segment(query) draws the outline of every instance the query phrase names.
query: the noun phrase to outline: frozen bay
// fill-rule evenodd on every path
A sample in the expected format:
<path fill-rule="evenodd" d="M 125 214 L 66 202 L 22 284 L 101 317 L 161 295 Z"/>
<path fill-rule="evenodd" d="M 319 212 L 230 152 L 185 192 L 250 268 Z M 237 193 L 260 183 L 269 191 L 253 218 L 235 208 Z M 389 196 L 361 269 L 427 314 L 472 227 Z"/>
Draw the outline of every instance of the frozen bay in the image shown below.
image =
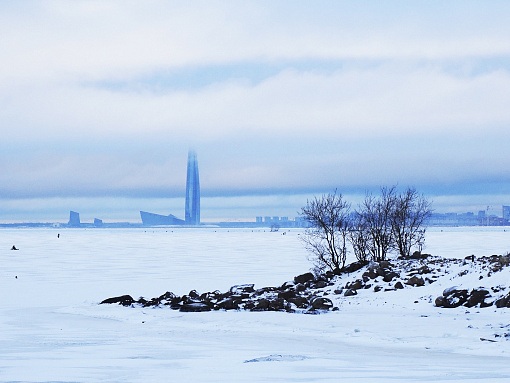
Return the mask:
<path fill-rule="evenodd" d="M 167 291 L 183 294 L 192 289 L 200 291 L 226 290 L 234 284 L 255 283 L 257 287 L 280 284 L 309 269 L 307 254 L 299 240 L 300 230 L 272 233 L 267 230 L 185 229 L 5 229 L 0 231 L 2 261 L 0 268 L 0 290 L 2 306 L 0 310 L 0 381 L 166 381 L 172 379 L 193 381 L 272 382 L 310 381 L 333 382 L 345 379 L 367 382 L 403 381 L 507 381 L 510 376 L 509 343 L 480 342 L 480 337 L 499 325 L 508 326 L 508 309 L 479 309 L 466 314 L 465 309 L 439 309 L 428 303 L 413 304 L 415 297 L 434 293 L 433 286 L 346 300 L 339 311 L 320 315 L 236 312 L 181 313 L 164 308 L 145 309 L 98 305 L 104 298 L 123 294 L 152 297 Z M 448 257 L 480 256 L 508 252 L 510 233 L 503 228 L 433 228 L 428 231 L 426 252 Z M 20 251 L 9 251 L 14 244 Z"/>

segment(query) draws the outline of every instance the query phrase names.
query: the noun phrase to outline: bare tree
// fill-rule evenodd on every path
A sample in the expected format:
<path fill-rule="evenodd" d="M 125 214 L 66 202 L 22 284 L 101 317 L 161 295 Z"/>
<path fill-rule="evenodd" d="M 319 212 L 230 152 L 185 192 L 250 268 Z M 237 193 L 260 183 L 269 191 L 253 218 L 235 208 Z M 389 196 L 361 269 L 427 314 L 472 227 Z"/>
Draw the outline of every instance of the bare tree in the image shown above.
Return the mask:
<path fill-rule="evenodd" d="M 354 254 L 359 262 L 366 263 L 370 257 L 370 253 L 368 245 L 369 234 L 366 223 L 360 213 L 356 212 L 351 216 L 351 226 L 349 234 L 349 241 L 353 249 Z"/>
<path fill-rule="evenodd" d="M 388 187 L 381 187 L 381 196 L 377 198 L 368 192 L 365 198 L 359 209 L 358 214 L 366 230 L 367 236 L 367 244 L 368 250 L 371 255 L 372 260 L 377 261 L 385 260 L 394 243 L 393 239 L 392 224 L 392 216 L 396 199 L 395 194 L 396 186 Z"/>
<path fill-rule="evenodd" d="M 349 218 L 350 204 L 344 201 L 341 194 L 337 194 L 336 189 L 333 194 L 322 195 L 321 197 L 316 197 L 312 200 L 307 200 L 306 206 L 301 209 L 301 213 L 305 220 L 309 222 L 310 227 L 305 230 L 305 234 L 301 237 L 306 247 L 312 254 L 312 260 L 315 265 L 316 271 L 323 272 L 328 269 L 334 271 L 343 268 L 345 265 L 347 253 L 347 238 L 349 231 Z"/>
<path fill-rule="evenodd" d="M 420 251 L 425 239 L 425 222 L 432 212 L 430 202 L 426 200 L 424 196 L 417 193 L 416 189 L 412 188 L 408 188 L 404 192 L 400 194 L 395 198 L 394 211 L 392 215 L 392 232 L 395 243 L 395 247 L 398 251 L 400 255 L 405 257 L 410 255 L 413 246 L 418 246 Z"/>

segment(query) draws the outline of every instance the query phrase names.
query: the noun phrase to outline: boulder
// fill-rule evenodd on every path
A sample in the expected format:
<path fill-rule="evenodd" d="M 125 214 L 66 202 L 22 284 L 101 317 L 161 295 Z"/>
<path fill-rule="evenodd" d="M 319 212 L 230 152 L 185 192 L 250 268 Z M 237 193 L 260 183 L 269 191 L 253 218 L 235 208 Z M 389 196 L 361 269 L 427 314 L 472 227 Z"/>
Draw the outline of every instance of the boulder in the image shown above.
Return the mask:
<path fill-rule="evenodd" d="M 407 282 L 404 282 L 408 285 L 414 286 L 416 287 L 420 287 L 425 285 L 425 282 L 423 278 L 415 275 L 416 276 L 412 276 Z"/>
<path fill-rule="evenodd" d="M 303 284 L 307 282 L 315 280 L 314 274 L 310 272 L 295 276 L 294 279 L 294 283 L 297 284 Z"/>
<path fill-rule="evenodd" d="M 276 298 L 269 301 L 269 310 L 272 311 L 281 311 L 286 310 L 286 305 L 284 300 L 280 298 Z"/>
<path fill-rule="evenodd" d="M 263 311 L 268 310 L 270 306 L 270 302 L 268 299 L 264 298 L 261 298 L 256 304 L 253 310 L 254 311 Z"/>
<path fill-rule="evenodd" d="M 495 304 L 497 308 L 510 308 L 510 293 L 495 301 Z"/>
<path fill-rule="evenodd" d="M 378 269 L 380 268 L 376 267 L 371 267 L 364 273 L 363 273 L 362 277 L 368 279 L 375 279 L 378 275 L 379 277 Z"/>
<path fill-rule="evenodd" d="M 434 303 L 436 307 L 445 307 L 446 300 L 444 296 L 440 296 L 435 299 L 435 303 Z"/>
<path fill-rule="evenodd" d="M 215 308 L 217 309 L 230 310 L 234 310 L 239 308 L 239 300 L 229 297 L 222 300 L 217 303 Z"/>
<path fill-rule="evenodd" d="M 357 295 L 357 291 L 354 289 L 350 289 L 350 288 L 346 290 L 344 294 L 345 297 Z"/>
<path fill-rule="evenodd" d="M 180 307 L 179 311 L 184 312 L 200 312 L 211 311 L 211 307 L 208 305 L 202 302 L 191 302 L 193 303 L 188 303 L 184 304 Z"/>
<path fill-rule="evenodd" d="M 323 288 L 328 286 L 328 283 L 325 281 L 320 280 L 322 281 L 318 281 L 314 284 L 314 288 Z"/>
<path fill-rule="evenodd" d="M 397 281 L 399 282 L 396 282 L 394 286 L 396 290 L 397 289 L 404 289 L 404 287 L 402 283 L 403 282 Z"/>
<path fill-rule="evenodd" d="M 391 267 L 391 265 L 389 261 L 385 260 L 379 262 L 379 267 L 383 269 L 387 269 Z"/>
<path fill-rule="evenodd" d="M 366 262 L 356 261 L 358 262 L 354 262 L 344 267 L 343 270 L 344 272 L 351 273 L 359 270 L 364 267 L 367 263 Z"/>
<path fill-rule="evenodd" d="M 318 298 L 313 299 L 311 303 L 313 309 L 320 310 L 328 310 L 332 308 L 333 304 L 331 300 L 327 298 L 322 297 L 318 297 Z"/>
<path fill-rule="evenodd" d="M 399 277 L 399 274 L 395 272 L 391 271 L 384 273 L 383 280 L 385 282 L 390 282 L 395 278 Z"/>
<path fill-rule="evenodd" d="M 363 281 L 359 279 L 358 279 L 353 282 L 349 284 L 347 284 L 346 288 L 352 289 L 354 290 L 358 290 L 363 288 Z"/>
<path fill-rule="evenodd" d="M 123 296 L 119 296 L 105 299 L 99 304 L 112 304 L 117 303 L 124 306 L 129 306 L 134 303 L 135 303 L 135 300 L 129 295 L 121 295 Z"/>
<path fill-rule="evenodd" d="M 429 257 L 431 255 L 429 254 L 425 254 L 418 251 L 416 251 L 408 258 L 413 259 L 425 259 Z"/>
<path fill-rule="evenodd" d="M 466 303 L 469 296 L 468 290 L 464 289 L 452 288 L 444 290 L 442 299 L 436 299 L 436 306 L 441 307 L 449 308 L 453 308 L 458 307 Z"/>
<path fill-rule="evenodd" d="M 470 294 L 465 304 L 466 307 L 473 307 L 478 306 L 482 308 L 491 306 L 494 303 L 490 302 L 486 302 L 485 299 L 492 297 L 491 296 L 489 291 L 484 289 L 473 289 Z"/>
<path fill-rule="evenodd" d="M 241 285 L 235 285 L 230 288 L 230 293 L 237 295 L 240 295 L 244 293 L 251 293 L 255 291 L 254 288 L 254 284 L 243 284 Z"/>
<path fill-rule="evenodd" d="M 286 300 L 289 301 L 289 299 L 295 298 L 297 294 L 296 292 L 291 290 L 286 290 L 288 291 L 279 292 L 278 294 L 278 298 L 281 298 Z"/>
<path fill-rule="evenodd" d="M 304 308 L 308 307 L 309 303 L 308 299 L 305 297 L 301 296 L 297 296 L 293 298 L 291 298 L 287 301 L 297 306 L 299 308 Z"/>

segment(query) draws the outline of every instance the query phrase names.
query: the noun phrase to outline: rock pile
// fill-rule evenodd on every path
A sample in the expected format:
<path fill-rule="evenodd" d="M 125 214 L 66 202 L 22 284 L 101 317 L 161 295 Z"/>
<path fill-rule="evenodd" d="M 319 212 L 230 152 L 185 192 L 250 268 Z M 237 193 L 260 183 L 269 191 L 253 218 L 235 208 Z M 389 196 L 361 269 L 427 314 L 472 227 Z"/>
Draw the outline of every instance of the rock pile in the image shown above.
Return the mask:
<path fill-rule="evenodd" d="M 490 293 L 487 289 L 479 288 L 473 289 L 469 292 L 468 289 L 460 289 L 456 287 L 452 287 L 444 290 L 443 295 L 436 298 L 434 306 L 448 308 L 453 308 L 463 306 L 470 308 L 475 306 L 483 308 L 492 306 L 494 302 L 490 300 L 492 298 Z"/>
<path fill-rule="evenodd" d="M 199 312 L 215 310 L 238 310 L 261 311 L 284 311 L 289 312 L 302 311 L 312 313 L 319 311 L 334 310 L 333 302 L 322 294 L 316 295 L 317 290 L 329 286 L 331 278 L 324 276 L 316 277 L 311 273 L 306 273 L 295 277 L 292 282 L 287 282 L 279 287 L 264 287 L 256 290 L 253 284 L 234 285 L 226 292 L 219 291 L 199 293 L 194 289 L 184 296 L 178 296 L 171 292 L 167 292 L 161 296 L 148 300 L 142 297 L 135 301 L 129 294 L 106 299 L 100 304 L 108 304 L 117 303 L 124 306 L 133 306 L 138 305 L 142 307 L 164 306 L 184 312 Z"/>
<path fill-rule="evenodd" d="M 330 271 L 318 276 L 310 272 L 299 275 L 278 287 L 265 287 L 256 289 L 253 284 L 234 285 L 226 292 L 217 291 L 201 293 L 194 290 L 185 295 L 179 296 L 171 292 L 167 292 L 158 297 L 147 299 L 141 297 L 136 301 L 130 294 L 105 299 L 101 304 L 112 304 L 117 303 L 124 306 L 156 307 L 161 306 L 184 312 L 197 312 L 219 310 L 276 311 L 293 312 L 316 313 L 325 311 L 338 310 L 334 303 L 340 305 L 341 300 L 371 292 L 387 292 L 428 286 L 439 280 L 461 279 L 467 276 L 472 280 L 474 275 L 478 281 L 486 278 L 487 282 L 493 276 L 510 266 L 510 255 L 496 255 L 478 258 L 471 256 L 461 259 L 448 259 L 415 252 L 411 257 L 385 261 L 365 263 L 355 262 L 348 265 L 341 270 Z M 467 288 L 454 286 L 446 289 L 434 300 L 435 306 L 444 308 L 467 307 L 510 307 L 510 289 L 504 286 Z"/>

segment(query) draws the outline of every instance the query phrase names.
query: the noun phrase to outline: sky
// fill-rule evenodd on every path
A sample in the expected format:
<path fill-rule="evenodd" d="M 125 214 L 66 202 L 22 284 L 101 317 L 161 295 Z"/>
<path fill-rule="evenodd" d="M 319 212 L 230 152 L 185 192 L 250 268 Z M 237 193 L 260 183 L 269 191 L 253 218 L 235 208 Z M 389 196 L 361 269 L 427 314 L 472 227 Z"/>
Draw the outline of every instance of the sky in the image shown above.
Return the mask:
<path fill-rule="evenodd" d="M 434 210 L 457 212 L 487 210 L 500 214 L 502 204 L 510 204 L 510 156 L 507 151 L 510 140 L 510 2 L 504 1 L 242 1 L 5 1 L 0 2 L 0 222 L 67 221 L 70 210 L 80 211 L 83 221 L 98 219 L 140 221 L 139 210 L 183 217 L 187 153 L 190 147 L 197 152 L 202 195 L 202 220 L 253 218 L 261 214 L 295 217 L 308 198 L 337 190 L 355 205 L 365 194 L 385 186 L 414 187 L 432 201 Z"/>

